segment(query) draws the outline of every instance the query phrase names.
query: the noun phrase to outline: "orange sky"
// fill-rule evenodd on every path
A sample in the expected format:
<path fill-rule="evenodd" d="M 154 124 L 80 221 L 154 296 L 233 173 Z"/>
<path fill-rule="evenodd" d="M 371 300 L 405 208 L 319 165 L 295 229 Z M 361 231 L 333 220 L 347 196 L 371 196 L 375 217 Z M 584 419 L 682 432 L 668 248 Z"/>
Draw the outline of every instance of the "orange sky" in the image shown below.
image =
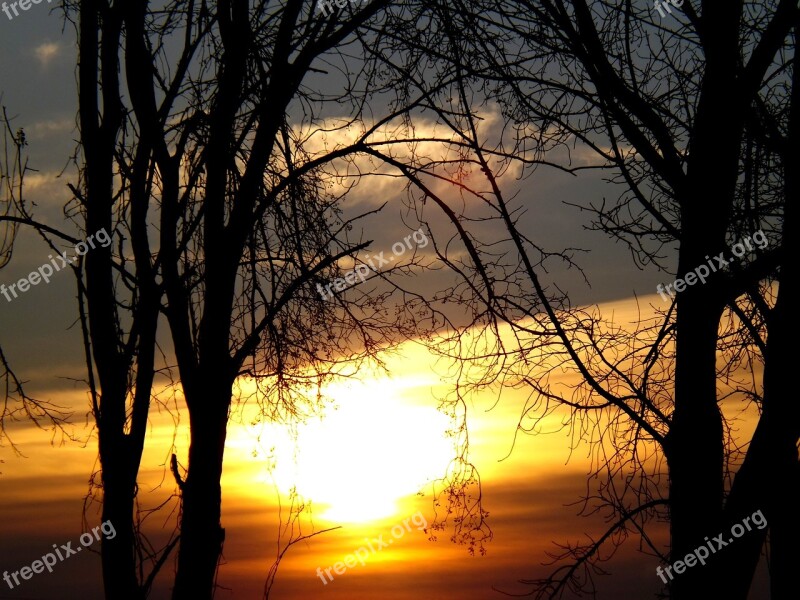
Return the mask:
<path fill-rule="evenodd" d="M 311 501 L 312 511 L 304 514 L 304 530 L 342 527 L 291 548 L 281 566 L 271 599 L 400 600 L 504 598 L 491 588 L 520 593 L 528 590 L 516 580 L 546 576 L 552 568 L 541 566 L 555 542 L 577 542 L 604 531 L 602 517 L 577 518 L 580 506 L 573 505 L 586 490 L 587 447 L 569 453 L 570 441 L 566 433 L 518 437 L 511 453 L 512 441 L 525 398 L 521 390 L 487 391 L 472 397 L 469 413 L 470 457 L 482 476 L 484 503 L 494 535 L 485 556 L 473 557 L 449 541 L 450 530 L 439 532 L 435 543 L 415 527 L 325 585 L 316 574 L 317 567 L 328 568 L 365 546 L 365 539 L 392 538 L 391 529 L 419 512 L 430 524 L 434 517 L 433 496 L 425 480 L 436 476 L 452 456 L 451 441 L 441 435 L 449 423 L 434 408 L 450 387 L 439 364 L 418 346 L 405 345 L 401 356 L 386 357 L 391 376 L 379 374 L 350 389 L 340 386 L 328 390 L 339 408 L 298 428 L 299 453 L 283 427 L 252 425 L 254 406 L 236 413 L 229 430 L 223 486 L 223 525 L 226 529 L 225 562 L 220 570 L 218 599 L 260 598 L 267 570 L 274 556 L 279 519 L 276 491 L 285 497 L 292 484 Z M 39 395 L 75 410 L 75 434 L 86 442 L 53 443 L 49 434 L 22 422 L 9 430 L 25 456 L 15 456 L 7 445 L 0 448 L 0 573 L 28 565 L 56 545 L 76 540 L 87 527 L 81 517 L 90 477 L 98 468 L 85 387 L 65 380 L 84 378 L 79 327 L 75 327 L 75 281 L 66 273 L 49 284 L 28 291 L 24 299 L 0 308 L 1 341 L 12 362 Z M 72 196 L 65 183 L 78 177 L 70 166 L 62 176 L 76 139 L 75 34 L 55 14 L 44 10 L 4 24 L 0 68 L 3 81 L 14 83 L 0 94 L 29 140 L 32 171 L 26 178 L 27 193 L 41 221 L 62 227 L 64 203 Z M 571 206 L 619 192 L 599 171 L 588 170 L 578 179 L 572 173 L 538 171 L 535 179 L 514 180 L 521 173 L 515 167 L 502 178 L 509 198 L 520 192 L 525 210 L 518 214 L 520 229 L 544 248 L 592 248 L 579 259 L 593 285 L 589 289 L 576 269 L 550 273 L 575 303 L 592 302 L 638 293 L 641 307 L 665 305 L 653 290 L 666 276 L 654 269 L 637 270 L 626 247 L 586 226 L 589 222 Z M 392 213 L 366 231 L 379 244 L 400 239 L 409 232 L 398 208 L 405 206 L 405 180 L 383 176 L 392 170 L 361 156 L 355 162 L 341 161 L 340 172 L 374 174 L 348 193 L 348 210 L 372 209 L 389 201 Z M 167 466 L 173 450 L 184 465 L 189 446 L 184 415 L 176 432 L 170 415 L 153 411 L 140 480 L 140 506 L 155 507 L 176 490 Z M 11 591 L 0 578 L 0 599 L 102 598 L 99 555 L 85 551 Z M 661 583 L 655 574 L 656 560 L 637 553 L 634 539 L 603 567 L 612 575 L 598 579 L 599 599 L 653 598 Z M 33 232 L 23 230 L 16 242 L 14 261 L 4 270 L 2 281 L 13 282 L 45 262 L 48 251 Z M 621 326 L 637 318 L 632 300 L 619 300 L 600 307 Z M 309 152 L 354 139 L 358 131 L 346 130 L 306 140 Z M 498 106 L 487 105 L 478 126 L 489 138 L 504 126 Z M 165 537 L 161 526 L 174 524 L 175 515 L 166 511 L 151 517 L 145 530 L 156 540 Z M 569 164 L 587 166 L 595 156 L 580 147 L 553 151 L 569 153 Z M 156 582 L 154 600 L 169 599 L 170 567 Z M 754 421 L 747 412 L 737 424 L 741 438 L 747 440 Z M 99 523 L 98 502 L 87 510 L 88 528 Z M 431 121 L 415 120 L 420 136 L 434 132 Z M 763 578 L 754 583 L 751 600 L 768 587 Z M 730 416 L 741 407 L 731 398 L 724 404 Z M 396 132 L 387 127 L 379 133 L 390 140 Z M 427 274 L 438 285 L 442 272 Z M 435 227 L 443 217 L 429 215 Z M 435 191 L 449 189 L 438 181 Z"/>
<path fill-rule="evenodd" d="M 293 484 L 312 504 L 302 517 L 303 532 L 342 526 L 292 547 L 282 563 L 271 599 L 328 598 L 332 600 L 448 598 L 477 599 L 500 597 L 490 587 L 518 593 L 528 590 L 516 580 L 545 576 L 546 551 L 555 549 L 551 542 L 584 541 L 584 532 L 600 533 L 603 521 L 576 517 L 579 506 L 571 506 L 585 489 L 586 447 L 579 447 L 567 464 L 569 440 L 565 433 L 518 437 L 514 451 L 508 455 L 524 399 L 522 391 L 504 390 L 497 404 L 495 393 L 486 392 L 472 397 L 469 410 L 471 458 L 482 476 L 484 503 L 494 535 L 485 556 L 470 556 L 465 547 L 451 544 L 449 528 L 433 543 L 416 525 L 434 522 L 430 480 L 442 473 L 453 454 L 452 441 L 443 434 L 451 423 L 435 409 L 436 400 L 448 390 L 443 368 L 419 345 L 405 344 L 398 355 L 386 357 L 390 375 L 376 373 L 359 384 L 334 386 L 326 390 L 335 402 L 324 418 L 314 417 L 297 429 L 298 449 L 284 427 L 253 423 L 253 405 L 235 413 L 228 437 L 223 488 L 223 525 L 226 529 L 225 563 L 220 569 L 218 598 L 259 598 L 276 548 L 278 514 L 277 491 L 282 495 L 286 520 L 286 494 Z M 27 458 L 3 454 L 0 502 L 4 523 L 0 532 L 0 569 L 15 570 L 45 554 L 53 544 L 76 540 L 82 532 L 81 507 L 95 463 L 95 441 L 51 446 L 47 433 L 18 426 L 13 432 Z M 99 556 L 87 552 L 55 567 L 54 573 L 37 575 L 15 590 L 0 589 L 0 598 L 53 598 L 68 587 L 71 597 L 100 598 Z M 660 584 L 654 573 L 657 560 L 637 554 L 631 542 L 606 565 L 612 576 L 600 579 L 600 598 L 653 597 Z M 154 413 L 142 471 L 140 501 L 144 507 L 155 506 L 175 490 L 171 475 L 165 470 L 173 437 L 172 417 Z M 633 318 L 635 305 L 629 301 L 601 307 L 622 324 Z M 51 397 L 84 413 L 87 405 L 82 392 L 63 390 Z M 189 446 L 184 424 L 178 427 L 174 449 L 183 463 Z M 156 539 L 163 537 L 162 524 L 171 522 L 168 513 L 152 517 L 147 531 Z M 363 559 L 336 576 L 332 567 L 361 549 Z M 168 598 L 170 577 L 161 577 L 153 598 Z M 316 570 L 329 568 L 335 579 L 323 584 Z M 90 527 L 99 523 L 96 504 L 89 511 Z M 544 430 L 557 431 L 557 415 L 544 423 Z M 379 537 L 392 544 L 377 550 Z M 76 432 L 86 438 L 89 430 L 78 426 Z"/>

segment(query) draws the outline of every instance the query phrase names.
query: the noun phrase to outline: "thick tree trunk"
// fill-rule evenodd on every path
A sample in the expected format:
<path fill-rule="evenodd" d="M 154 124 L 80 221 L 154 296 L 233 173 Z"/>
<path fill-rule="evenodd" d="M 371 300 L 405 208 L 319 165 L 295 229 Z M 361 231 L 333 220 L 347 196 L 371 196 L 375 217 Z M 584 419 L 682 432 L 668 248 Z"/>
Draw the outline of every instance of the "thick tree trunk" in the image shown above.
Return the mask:
<path fill-rule="evenodd" d="M 110 521 L 117 533 L 113 539 L 102 538 L 101 553 L 105 597 L 110 600 L 139 600 L 145 596 L 139 584 L 135 552 L 136 542 L 133 523 L 137 476 L 143 447 L 153 370 L 153 359 L 158 302 L 148 285 L 146 273 L 136 273 L 142 278 L 142 296 L 148 305 L 134 316 L 139 333 L 137 387 L 130 433 L 126 433 L 129 374 L 133 357 L 125 351 L 116 307 L 115 276 L 111 246 L 92 249 L 86 258 L 86 293 L 91 348 L 99 383 L 99 398 L 94 415 L 97 423 L 103 487 L 103 521 Z M 116 140 L 122 121 L 118 74 L 119 70 L 118 52 L 121 33 L 121 16 L 118 9 L 111 9 L 96 0 L 85 0 L 79 4 L 79 111 L 82 149 L 85 160 L 86 197 L 86 233 L 92 235 L 102 230 L 110 235 L 114 231 L 112 216 L 114 204 L 113 185 Z"/>
<path fill-rule="evenodd" d="M 718 534 L 721 518 L 723 487 L 723 433 L 721 416 L 717 407 L 715 369 L 717 335 L 720 309 L 696 294 L 679 300 L 677 318 L 676 407 L 669 436 L 668 455 L 670 478 L 671 562 L 679 561 L 703 543 L 704 537 Z M 709 583 L 702 570 L 688 568 L 684 573 L 674 573 L 671 582 L 672 598 L 684 598 L 714 597 L 713 583 Z"/>
<path fill-rule="evenodd" d="M 768 525 L 770 534 L 771 556 L 770 568 L 772 592 L 771 599 L 795 598 L 795 574 L 797 566 L 797 540 L 800 535 L 800 525 L 797 512 L 797 499 L 800 495 L 800 467 L 796 445 L 800 420 L 800 414 L 790 382 L 793 357 L 789 326 L 783 333 L 776 323 L 775 333 L 770 333 L 765 374 L 764 410 L 752 440 L 744 463 L 737 474 L 726 510 L 725 531 L 760 511 Z M 759 561 L 767 530 L 750 525 L 747 533 L 727 550 L 724 568 L 716 569 L 726 584 L 724 598 L 745 598 Z"/>
<path fill-rule="evenodd" d="M 103 499 L 102 522 L 110 521 L 116 533 L 113 539 L 103 537 L 101 551 L 105 597 L 109 599 L 130 600 L 142 600 L 144 596 L 137 579 L 135 568 L 135 536 L 132 526 L 132 516 L 134 512 L 135 484 L 136 477 L 127 465 L 127 452 L 122 448 L 120 453 L 106 456 L 103 466 Z"/>
<path fill-rule="evenodd" d="M 797 446 L 800 435 L 800 403 L 797 398 L 796 379 L 796 344 L 800 336 L 800 324 L 795 313 L 800 305 L 799 270 L 796 260 L 800 247 L 800 86 L 800 74 L 796 69 L 793 74 L 789 129 L 784 157 L 785 201 L 778 295 L 775 306 L 768 318 L 768 335 L 765 357 L 763 411 L 744 462 L 736 476 L 726 510 L 728 523 L 733 524 L 761 509 L 768 522 L 771 554 L 770 559 L 771 597 L 776 600 L 796 597 L 796 570 L 800 560 L 800 514 L 797 509 L 797 500 L 800 496 L 800 465 Z M 731 561 L 728 581 L 734 586 L 742 587 L 749 584 L 757 567 L 766 533 L 764 528 L 738 541 Z"/>
<path fill-rule="evenodd" d="M 797 444 L 800 433 L 800 405 L 797 401 L 796 381 L 794 375 L 796 353 L 794 345 L 800 334 L 800 328 L 794 313 L 800 304 L 797 285 L 798 269 L 791 264 L 793 254 L 784 254 L 778 300 L 769 321 L 767 345 L 765 359 L 763 411 L 743 464 L 736 476 L 726 509 L 726 524 L 728 528 L 760 511 L 767 520 L 770 534 L 772 599 L 794 597 L 796 571 L 799 553 L 797 541 L 800 537 L 800 517 L 797 510 L 797 500 L 800 496 L 800 467 Z M 731 547 L 725 570 L 729 587 L 725 598 L 742 597 L 733 595 L 734 591 L 747 590 L 757 567 L 767 530 L 755 528 Z M 785 250 L 797 245 L 800 235 L 784 229 Z M 787 214 L 794 211 L 787 210 L 786 226 L 795 220 Z"/>
<path fill-rule="evenodd" d="M 798 441 L 800 437 L 800 404 L 794 372 L 797 358 L 796 345 L 800 335 L 800 323 L 796 314 L 800 304 L 800 269 L 796 260 L 800 249 L 800 73 L 795 66 L 793 74 L 789 130 L 785 164 L 786 194 L 779 296 L 774 311 L 774 325 L 769 328 L 769 339 L 772 343 L 765 371 L 765 408 L 775 405 L 776 451 L 777 462 L 770 531 L 771 555 L 771 583 L 772 599 L 782 600 L 796 594 L 796 570 L 800 560 L 800 512 L 796 506 L 800 495 L 800 463 L 798 459 Z M 796 53 L 800 31 L 800 24 L 796 19 L 794 30 L 794 48 Z"/>
<path fill-rule="evenodd" d="M 197 388 L 205 391 L 203 398 L 186 399 L 190 405 L 197 399 L 196 409 L 190 413 L 191 431 L 188 472 L 183 488 L 183 509 L 181 521 L 181 541 L 173 600 L 211 600 L 214 593 L 216 569 L 222 552 L 225 531 L 221 526 L 221 480 L 227 427 L 228 411 L 231 394 L 230 385 L 223 385 L 207 382 Z"/>
<path fill-rule="evenodd" d="M 720 290 L 721 274 L 710 276 L 708 284 L 687 286 L 685 291 L 677 294 L 675 404 L 666 450 L 670 474 L 671 562 L 680 561 L 721 531 L 724 485 L 724 442 L 722 418 L 716 397 L 716 369 L 718 329 L 724 303 Z M 726 249 L 725 236 L 731 217 L 743 123 L 718 110 L 735 91 L 738 48 L 738 30 L 741 7 L 704 2 L 702 20 L 713 25 L 704 41 L 706 67 L 689 147 L 686 189 L 676 190 L 681 208 L 681 232 L 678 277 L 682 278 Z M 676 600 L 719 597 L 719 582 L 710 576 L 713 570 L 696 566 L 675 575 L 670 587 L 670 597 Z"/>

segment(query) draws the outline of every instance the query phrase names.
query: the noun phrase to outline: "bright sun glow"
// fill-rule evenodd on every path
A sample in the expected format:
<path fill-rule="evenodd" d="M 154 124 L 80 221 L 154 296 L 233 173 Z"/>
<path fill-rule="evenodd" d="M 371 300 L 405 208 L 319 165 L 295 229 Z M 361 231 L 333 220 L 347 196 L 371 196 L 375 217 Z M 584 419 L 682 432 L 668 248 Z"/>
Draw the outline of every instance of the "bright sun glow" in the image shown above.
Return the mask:
<path fill-rule="evenodd" d="M 299 427 L 296 445 L 287 438 L 275 448 L 276 465 L 272 475 L 280 490 L 286 493 L 294 485 L 301 496 L 311 500 L 316 507 L 324 510 L 318 517 L 335 522 L 363 522 L 390 516 L 399 510 L 398 501 L 419 491 L 425 483 L 443 476 L 453 455 L 453 442 L 444 435 L 450 424 L 448 418 L 433 407 L 417 405 L 407 394 L 415 387 L 427 397 L 430 386 L 420 387 L 419 380 L 403 385 L 397 381 L 385 379 L 366 383 L 332 386 L 326 389 L 326 395 L 334 399 L 335 407 L 329 408 L 323 418 L 311 420 Z M 407 398 L 397 397 L 404 388 Z"/>

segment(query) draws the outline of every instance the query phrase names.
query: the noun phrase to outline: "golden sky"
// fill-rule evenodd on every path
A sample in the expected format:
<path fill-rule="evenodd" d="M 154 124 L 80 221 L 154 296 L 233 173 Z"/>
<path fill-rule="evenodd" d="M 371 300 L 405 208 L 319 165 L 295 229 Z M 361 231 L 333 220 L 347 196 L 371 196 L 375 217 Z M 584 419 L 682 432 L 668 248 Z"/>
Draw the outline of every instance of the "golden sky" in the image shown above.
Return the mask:
<path fill-rule="evenodd" d="M 271 596 L 272 600 L 326 598 L 333 600 L 446 598 L 473 599 L 500 597 L 491 588 L 518 593 L 528 590 L 516 580 L 547 575 L 546 552 L 555 550 L 554 543 L 585 541 L 585 533 L 601 533 L 602 518 L 576 518 L 579 506 L 573 504 L 586 489 L 587 447 L 580 446 L 569 456 L 570 438 L 559 427 L 560 415 L 551 416 L 541 427 L 548 435 L 519 435 L 511 452 L 514 434 L 526 396 L 523 390 L 484 391 L 468 398 L 470 458 L 481 474 L 483 501 L 494 536 L 484 556 L 470 556 L 465 547 L 450 543 L 451 529 L 435 532 L 423 530 L 435 520 L 431 481 L 442 475 L 454 454 L 453 440 L 444 434 L 453 424 L 435 406 L 449 389 L 446 366 L 419 344 L 406 343 L 395 353 L 385 357 L 389 372 L 364 373 L 357 381 L 335 384 L 324 390 L 333 402 L 290 433 L 289 427 L 255 422 L 255 405 L 246 405 L 234 413 L 228 436 L 223 487 L 223 525 L 226 530 L 225 561 L 220 570 L 218 598 L 260 598 L 268 570 L 276 552 L 279 520 L 285 525 L 289 512 L 288 492 L 295 486 L 307 507 L 299 519 L 304 534 L 332 527 L 341 527 L 292 546 L 284 558 Z M 42 556 L 53 544 L 76 540 L 85 529 L 80 518 L 91 472 L 96 469 L 96 441 L 51 445 L 49 434 L 23 426 L 11 431 L 26 457 L 3 453 L 0 504 L 4 522 L 0 534 L 0 569 L 14 570 Z M 145 509 L 159 504 L 174 491 L 174 481 L 165 466 L 173 450 L 184 464 L 189 442 L 183 417 L 175 430 L 172 414 L 153 412 L 140 481 L 140 503 Z M 0 598 L 54 598 L 67 585 L 78 598 L 99 597 L 99 556 L 83 552 L 14 590 L 0 589 Z M 654 559 L 637 554 L 633 542 L 624 547 L 606 567 L 613 576 L 602 578 L 600 598 L 628 598 L 624 591 L 637 590 L 636 597 L 651 597 L 659 588 Z M 600 306 L 620 324 L 634 320 L 637 308 L 632 300 Z M 50 397 L 84 414 L 88 403 L 81 391 L 61 390 Z M 163 524 L 173 522 L 168 511 L 151 516 L 147 530 L 156 540 L 164 538 Z M 169 576 L 160 578 L 153 598 L 168 598 Z M 89 527 L 99 523 L 98 503 L 88 508 Z M 640 306 L 658 305 L 658 296 L 640 299 Z M 87 439 L 91 432 L 79 422 L 75 433 Z"/>
<path fill-rule="evenodd" d="M 577 542 L 604 531 L 602 515 L 582 519 L 576 502 L 586 491 L 589 449 L 581 444 L 570 453 L 570 438 L 555 414 L 541 425 L 548 435 L 519 435 L 514 437 L 527 392 L 520 390 L 487 390 L 469 397 L 470 458 L 482 477 L 483 502 L 494 536 L 484 556 L 470 556 L 465 547 L 450 543 L 451 528 L 437 533 L 435 542 L 414 523 L 435 520 L 431 480 L 442 475 L 453 455 L 453 440 L 443 434 L 454 425 L 437 408 L 437 401 L 451 390 L 447 367 L 417 344 L 408 343 L 385 359 L 389 372 L 364 374 L 353 385 L 336 384 L 324 390 L 334 403 L 291 432 L 287 426 L 255 422 L 255 405 L 246 405 L 233 414 L 227 441 L 223 491 L 224 561 L 219 574 L 219 599 L 259 598 L 276 551 L 280 523 L 286 523 L 289 491 L 295 487 L 308 508 L 302 514 L 303 533 L 340 527 L 292 547 L 282 561 L 271 599 L 396 600 L 504 598 L 491 588 L 519 594 L 529 589 L 516 581 L 546 576 L 552 567 L 542 566 L 555 543 Z M 57 544 L 73 541 L 99 522 L 99 502 L 89 503 L 83 523 L 84 502 L 91 493 L 90 480 L 99 467 L 85 386 L 67 381 L 84 377 L 79 332 L 75 320 L 75 281 L 65 272 L 48 285 L 29 290 L 23 300 L 7 305 L 0 297 L 0 342 L 35 393 L 74 410 L 75 435 L 84 442 L 65 442 L 23 422 L 9 429 L 24 456 L 15 455 L 7 445 L 0 448 L 0 573 L 30 564 Z M 0 97 L 27 134 L 32 168 L 25 185 L 41 221 L 62 226 L 64 204 L 71 196 L 65 185 L 76 176 L 69 168 L 62 174 L 77 139 L 74 32 L 43 4 L 0 28 L 0 81 Z M 536 180 L 514 180 L 521 172 L 512 169 L 503 180 L 509 198 L 520 192 L 526 212 L 518 214 L 520 230 L 546 248 L 591 248 L 579 261 L 592 280 L 590 289 L 576 270 L 550 273 L 575 303 L 604 302 L 599 311 L 623 326 L 637 320 L 636 302 L 625 297 L 638 293 L 640 308 L 665 306 L 654 290 L 665 274 L 636 269 L 625 246 L 585 227 L 585 217 L 569 205 L 619 192 L 600 172 L 586 171 L 579 179 L 562 172 L 537 171 Z M 144 510 L 168 500 L 176 488 L 168 467 L 172 451 L 184 465 L 188 450 L 187 420 L 179 405 L 171 414 L 153 409 L 141 472 L 139 502 Z M 405 181 L 386 176 L 390 170 L 366 157 L 337 163 L 340 189 L 355 172 L 373 175 L 348 193 L 349 210 L 364 210 L 392 201 L 379 225 L 364 226 L 378 248 L 409 233 L 401 214 Z M 88 550 L 10 591 L 0 578 L 0 599 L 101 598 L 100 557 Z M 633 539 L 604 566 L 611 576 L 599 578 L 599 599 L 653 598 L 661 583 L 655 574 L 656 559 L 638 554 Z M 13 282 L 45 261 L 48 251 L 33 232 L 20 232 L 13 260 L 0 282 Z M 362 556 L 361 560 L 324 584 L 316 569 L 331 569 L 380 537 L 392 544 Z M 155 542 L 163 539 L 175 520 L 176 500 L 149 518 L 145 529 Z M 326 136 L 316 132 L 305 146 L 309 153 L 352 140 L 360 131 L 340 130 Z M 503 124 L 496 106 L 487 106 L 479 126 L 489 139 Z M 736 425 L 742 439 L 748 439 L 754 422 L 752 411 L 744 411 Z M 170 571 L 156 581 L 154 600 L 169 599 Z M 742 404 L 732 397 L 723 404 L 727 417 L 738 413 Z M 576 164 L 587 164 L 593 159 L 579 148 L 570 150 Z M 430 122 L 418 120 L 419 134 L 443 133 Z M 390 140 L 396 132 L 388 125 L 378 136 Z M 754 583 L 753 590 L 767 590 L 763 579 Z"/>

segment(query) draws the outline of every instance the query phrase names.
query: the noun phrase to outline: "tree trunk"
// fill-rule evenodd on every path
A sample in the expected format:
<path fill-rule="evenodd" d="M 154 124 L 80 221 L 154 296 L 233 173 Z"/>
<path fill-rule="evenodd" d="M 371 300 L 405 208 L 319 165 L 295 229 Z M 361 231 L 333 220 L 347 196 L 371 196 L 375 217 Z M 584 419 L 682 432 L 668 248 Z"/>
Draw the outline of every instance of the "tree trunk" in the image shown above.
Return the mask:
<path fill-rule="evenodd" d="M 720 309 L 712 305 L 699 294 L 679 299 L 677 317 L 677 346 L 675 408 L 668 444 L 668 459 L 670 476 L 671 562 L 679 561 L 703 543 L 703 537 L 718 534 L 721 517 L 723 489 L 723 437 L 722 420 L 716 402 L 715 358 Z M 682 574 L 674 573 L 671 598 L 714 597 L 712 585 L 708 584 L 702 570 L 689 568 Z"/>
<path fill-rule="evenodd" d="M 796 314 L 800 301 L 798 282 L 800 275 L 796 260 L 800 247 L 800 217 L 798 213 L 800 197 L 800 73 L 795 69 L 793 75 L 789 127 L 784 153 L 785 201 L 778 295 L 775 306 L 768 318 L 768 336 L 765 355 L 764 392 L 762 414 L 742 466 L 736 476 L 726 510 L 728 523 L 733 524 L 761 509 L 768 522 L 771 554 L 770 559 L 771 599 L 788 600 L 796 596 L 796 570 L 800 560 L 800 515 L 797 509 L 797 500 L 800 496 L 800 465 L 797 446 L 800 435 L 800 404 L 797 399 L 795 370 L 796 350 L 794 345 L 800 337 L 800 326 Z M 766 533 L 766 529 L 749 534 L 738 541 L 730 565 L 728 581 L 733 585 L 749 585 L 758 564 Z"/>
<path fill-rule="evenodd" d="M 102 518 L 103 522 L 110 521 L 114 527 L 116 534 L 112 540 L 103 536 L 101 551 L 105 597 L 110 600 L 141 600 L 145 597 L 138 583 L 135 568 L 135 536 L 132 526 L 132 516 L 134 512 L 135 484 L 136 478 L 135 473 L 130 472 L 128 454 L 121 444 L 113 444 L 119 449 L 118 453 L 105 453 L 103 464 L 103 503 Z"/>
<path fill-rule="evenodd" d="M 181 541 L 173 600 L 211 600 L 214 594 L 216 572 L 224 541 L 224 530 L 221 526 L 221 480 L 231 389 L 229 385 L 206 381 L 196 388 L 204 393 L 202 398 L 190 398 L 187 393 L 187 403 L 196 406 L 196 410 L 190 412 L 191 438 L 187 478 L 183 487 L 183 509 L 181 521 Z M 202 377 L 207 380 L 214 377 L 213 372 L 210 377 Z M 224 378 L 217 375 L 218 380 Z"/>
<path fill-rule="evenodd" d="M 797 504 L 800 493 L 800 463 L 798 459 L 798 440 L 800 436 L 800 404 L 798 400 L 794 370 L 796 366 L 796 344 L 800 336 L 800 325 L 796 312 L 800 304 L 800 270 L 796 259 L 800 250 L 800 74 L 796 66 L 793 72 L 789 130 L 786 148 L 785 173 L 786 183 L 786 205 L 784 219 L 780 288 L 773 316 L 774 324 L 769 330 L 769 340 L 772 344 L 765 369 L 765 407 L 775 405 L 775 419 L 776 469 L 770 532 L 771 556 L 771 596 L 776 600 L 788 599 L 796 588 L 796 570 L 800 560 L 800 515 Z M 800 25 L 796 20 L 794 30 L 794 49 L 796 54 Z"/>
<path fill-rule="evenodd" d="M 800 233 L 789 231 L 796 219 L 789 214 L 795 211 L 787 207 L 783 237 L 785 241 L 778 298 L 769 322 L 765 362 L 763 410 L 744 462 L 736 476 L 726 509 L 726 523 L 729 527 L 760 510 L 767 521 L 770 533 L 771 559 L 770 566 L 772 598 L 777 599 L 794 597 L 796 570 L 800 557 L 797 541 L 800 536 L 800 520 L 797 510 L 797 500 L 800 496 L 800 467 L 797 444 L 800 433 L 800 406 L 798 402 L 794 372 L 796 354 L 794 345 L 800 333 L 795 311 L 800 302 L 797 283 L 798 269 L 792 263 Z M 734 590 L 748 589 L 758 563 L 766 532 L 755 528 L 731 547 L 725 570 L 730 588 L 725 598 L 744 597 L 731 595 Z"/>
<path fill-rule="evenodd" d="M 689 286 L 677 296 L 676 341 L 675 406 L 666 451 L 670 474 L 671 562 L 681 560 L 721 531 L 724 485 L 724 442 L 722 416 L 717 405 L 716 386 L 716 358 L 719 321 L 725 304 L 720 289 L 720 274 L 706 284 Z M 725 236 L 730 220 L 734 197 L 743 120 L 718 110 L 736 90 L 739 21 L 741 6 L 705 3 L 703 9 L 702 21 L 712 25 L 705 40 L 706 66 L 689 146 L 686 189 L 676 190 L 681 208 L 681 232 L 678 277 L 682 278 L 726 249 Z M 712 570 L 696 566 L 676 575 L 671 587 L 671 598 L 678 600 L 718 597 L 719 583 L 711 576 Z"/>
<path fill-rule="evenodd" d="M 103 521 L 110 521 L 117 533 L 113 539 L 102 539 L 101 550 L 105 597 L 110 600 L 139 600 L 145 595 L 138 582 L 135 548 L 136 542 L 133 522 L 136 482 L 143 446 L 153 369 L 153 348 L 137 347 L 140 359 L 131 435 L 126 434 L 128 383 L 131 355 L 125 352 L 118 318 L 111 247 L 99 246 L 88 253 L 85 264 L 88 319 L 92 353 L 99 381 L 99 402 L 94 408 L 98 430 L 103 489 Z M 79 7 L 79 111 L 81 142 L 85 163 L 85 223 L 87 235 L 103 230 L 110 235 L 114 228 L 112 224 L 114 163 L 116 140 L 122 121 L 118 74 L 118 51 L 121 34 L 121 17 L 118 9 L 111 9 L 94 0 L 84 0 Z M 158 301 L 149 298 L 148 319 L 138 321 L 141 339 L 154 345 Z M 149 289 L 146 280 L 142 286 Z"/>

